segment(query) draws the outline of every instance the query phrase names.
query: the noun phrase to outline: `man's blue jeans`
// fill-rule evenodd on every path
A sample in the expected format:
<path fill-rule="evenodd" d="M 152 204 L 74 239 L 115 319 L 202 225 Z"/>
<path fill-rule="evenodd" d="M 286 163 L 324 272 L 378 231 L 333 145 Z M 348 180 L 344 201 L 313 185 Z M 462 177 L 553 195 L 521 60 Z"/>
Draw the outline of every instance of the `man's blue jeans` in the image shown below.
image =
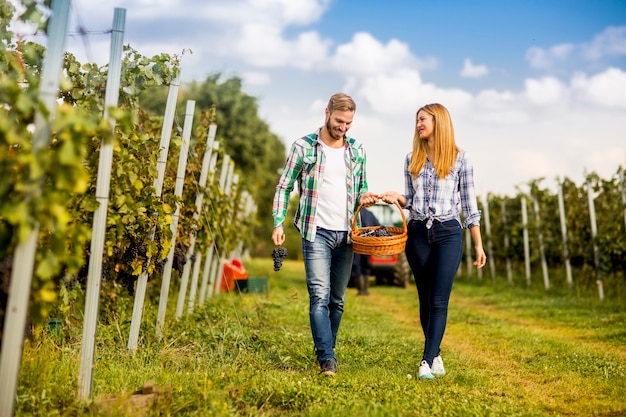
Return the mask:
<path fill-rule="evenodd" d="M 455 276 L 459 267 L 462 255 L 462 229 L 457 220 L 433 223 L 430 229 L 426 229 L 426 222 L 412 220 L 409 222 L 407 243 L 405 252 L 415 278 L 419 301 L 420 321 L 425 338 L 424 359 L 432 366 L 433 358 L 440 354 L 440 347 L 446 327 L 449 300 Z"/>
<path fill-rule="evenodd" d="M 320 363 L 331 358 L 335 358 L 334 351 L 337 335 L 344 309 L 344 298 L 350 277 L 353 254 L 352 245 L 347 243 L 348 231 L 334 231 L 318 228 L 314 242 L 302 239 L 302 246 L 306 276 L 306 280 L 310 303 L 309 313 L 311 330 L 318 359 Z"/>

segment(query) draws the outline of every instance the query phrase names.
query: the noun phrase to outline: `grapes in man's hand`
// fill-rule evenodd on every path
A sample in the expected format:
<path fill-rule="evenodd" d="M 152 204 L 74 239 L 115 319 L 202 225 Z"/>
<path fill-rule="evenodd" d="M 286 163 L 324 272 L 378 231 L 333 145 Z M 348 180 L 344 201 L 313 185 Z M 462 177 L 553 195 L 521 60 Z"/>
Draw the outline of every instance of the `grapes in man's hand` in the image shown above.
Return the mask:
<path fill-rule="evenodd" d="M 275 247 L 272 252 L 272 256 L 274 264 L 274 271 L 279 271 L 282 266 L 283 260 L 287 257 L 288 253 L 287 249 L 283 247 Z"/>

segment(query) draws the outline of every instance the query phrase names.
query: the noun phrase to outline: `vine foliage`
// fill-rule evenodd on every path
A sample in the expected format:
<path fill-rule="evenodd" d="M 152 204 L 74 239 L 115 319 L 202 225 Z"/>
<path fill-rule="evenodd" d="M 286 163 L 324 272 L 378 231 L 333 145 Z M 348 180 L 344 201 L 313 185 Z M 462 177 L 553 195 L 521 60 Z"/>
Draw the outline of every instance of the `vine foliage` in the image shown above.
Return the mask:
<path fill-rule="evenodd" d="M 49 114 L 37 97 L 45 49 L 35 42 L 24 40 L 8 29 L 16 11 L 7 1 L 0 5 L 0 173 L 3 179 L 0 184 L 0 314 L 4 315 L 15 248 L 39 224 L 39 232 L 29 316 L 33 323 L 41 323 L 54 311 L 56 315 L 66 317 L 76 312 L 73 302 L 85 286 L 89 256 L 103 256 L 103 296 L 108 298 L 100 308 L 112 310 L 124 287 L 132 294 L 135 280 L 145 270 L 151 275 L 160 273 L 170 248 L 172 215 L 178 203 L 182 207 L 174 267 L 182 270 L 190 230 L 195 230 L 198 237 L 197 247 L 202 250 L 215 243 L 224 251 L 232 251 L 238 230 L 233 226 L 239 189 L 226 197 L 213 180 L 207 187 L 204 206 L 213 210 L 204 213 L 196 225 L 192 220 L 198 186 L 199 165 L 209 124 L 209 114 L 199 113 L 194 134 L 183 197 L 177 199 L 173 192 L 181 139 L 176 128 L 173 132 L 161 197 L 157 199 L 154 185 L 163 118 L 150 114 L 139 105 L 139 95 L 153 88 L 165 88 L 178 76 L 181 55 L 160 54 L 147 58 L 129 46 L 124 46 L 118 107 L 107 109 L 114 126 L 103 115 L 108 68 L 91 63 L 80 63 L 73 54 L 66 53 L 58 98 L 56 116 L 52 121 L 49 145 L 34 154 L 32 147 L 35 114 L 37 109 Z M 95 195 L 100 147 L 104 141 L 112 141 L 114 149 L 104 254 L 89 254 L 93 216 L 98 204 Z M 17 19 L 33 23 L 45 33 L 46 13 L 39 11 L 33 2 L 25 2 L 27 8 Z M 155 239 L 149 238 L 154 229 Z"/>

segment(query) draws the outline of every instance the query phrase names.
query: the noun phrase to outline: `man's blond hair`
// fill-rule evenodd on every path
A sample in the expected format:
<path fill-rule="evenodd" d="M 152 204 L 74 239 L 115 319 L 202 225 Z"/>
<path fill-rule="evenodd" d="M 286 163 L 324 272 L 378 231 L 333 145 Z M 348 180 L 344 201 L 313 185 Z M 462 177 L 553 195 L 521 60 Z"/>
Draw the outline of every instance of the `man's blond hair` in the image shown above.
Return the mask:
<path fill-rule="evenodd" d="M 356 105 L 353 99 L 349 96 L 343 93 L 337 93 L 332 95 L 328 103 L 327 108 L 331 114 L 336 110 L 339 111 L 356 111 Z"/>

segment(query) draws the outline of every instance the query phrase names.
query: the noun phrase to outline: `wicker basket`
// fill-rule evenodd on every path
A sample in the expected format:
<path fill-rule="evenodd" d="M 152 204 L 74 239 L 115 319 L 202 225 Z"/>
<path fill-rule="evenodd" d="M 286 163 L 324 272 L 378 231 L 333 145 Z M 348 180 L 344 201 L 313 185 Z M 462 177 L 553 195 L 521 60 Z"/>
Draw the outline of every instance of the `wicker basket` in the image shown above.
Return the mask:
<path fill-rule="evenodd" d="M 361 204 L 358 208 L 352 223 L 352 244 L 354 252 L 359 254 L 374 255 L 390 255 L 397 254 L 404 251 L 407 238 L 407 231 L 406 218 L 402 209 L 398 203 L 394 203 L 402 215 L 403 224 L 402 227 L 384 226 L 393 235 L 391 236 L 359 236 L 361 233 L 382 228 L 383 226 L 369 226 L 357 228 L 357 219 L 363 205 Z"/>

